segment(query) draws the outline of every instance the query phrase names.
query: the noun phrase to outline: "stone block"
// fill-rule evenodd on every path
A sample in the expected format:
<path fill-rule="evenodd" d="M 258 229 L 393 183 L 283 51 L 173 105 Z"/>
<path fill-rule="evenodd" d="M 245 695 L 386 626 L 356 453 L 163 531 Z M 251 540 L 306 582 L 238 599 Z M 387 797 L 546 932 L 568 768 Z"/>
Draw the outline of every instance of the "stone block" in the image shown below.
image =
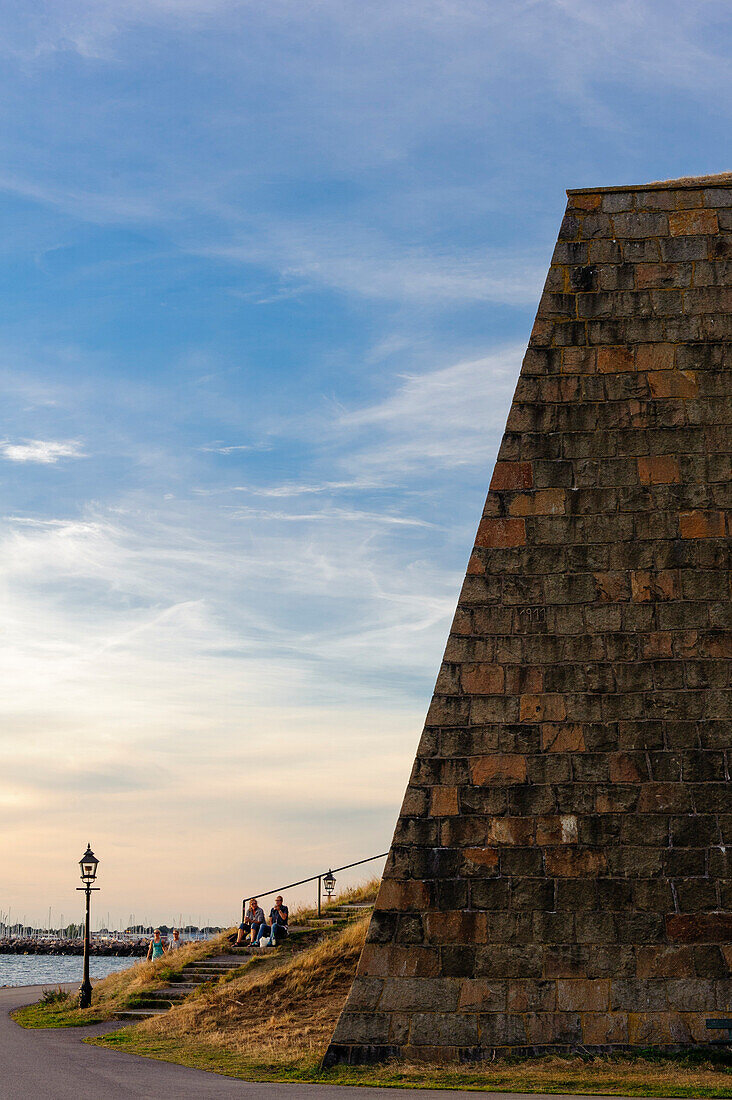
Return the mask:
<path fill-rule="evenodd" d="M 563 515 L 565 511 L 565 493 L 563 489 L 553 488 L 555 489 L 537 489 L 529 493 L 516 494 L 509 502 L 508 510 L 510 516 L 519 517 L 554 515 Z"/>
<path fill-rule="evenodd" d="M 475 1011 L 483 1013 L 504 1012 L 506 1008 L 508 982 L 480 978 L 461 981 L 459 1004 L 460 1011 L 469 1012 Z"/>
<path fill-rule="evenodd" d="M 390 978 L 383 981 L 383 990 L 379 1004 L 381 1011 L 431 1011 L 450 1012 L 457 1011 L 461 985 L 460 979 L 454 978 Z"/>
<path fill-rule="evenodd" d="M 585 751 L 584 728 L 581 724 L 570 724 L 547 722 L 541 725 L 541 745 L 542 751 L 553 753 L 577 753 Z"/>
<path fill-rule="evenodd" d="M 559 944 L 571 944 L 575 943 L 574 919 L 565 913 L 546 911 L 536 911 L 532 914 L 530 939 L 536 943 L 555 946 Z"/>
<path fill-rule="evenodd" d="M 598 347 L 597 352 L 597 370 L 601 373 L 628 372 L 635 371 L 635 350 L 630 346 L 615 346 L 613 347 Z"/>
<path fill-rule="evenodd" d="M 416 1013 L 412 1016 L 409 1041 L 413 1046 L 441 1046 L 474 1047 L 478 1040 L 478 1023 L 477 1016 L 459 1013 L 436 1012 L 434 1013 Z"/>
<path fill-rule="evenodd" d="M 440 948 L 441 971 L 442 977 L 472 978 L 475 972 L 477 948 L 475 945 L 445 945 Z"/>
<path fill-rule="evenodd" d="M 486 838 L 488 844 L 499 846 L 508 845 L 524 847 L 529 845 L 533 842 L 535 825 L 533 817 L 493 817 L 488 824 Z"/>
<path fill-rule="evenodd" d="M 498 879 L 477 879 L 471 882 L 470 893 L 471 905 L 478 910 L 494 911 L 507 910 L 510 903 L 510 893 L 509 882 L 504 878 Z M 485 925 L 488 930 L 491 926 Z"/>
<path fill-rule="evenodd" d="M 470 663 L 463 665 L 460 678 L 463 691 L 468 694 L 489 695 L 502 693 L 504 689 L 504 669 L 501 665 L 482 663 L 474 664 Z"/>
<path fill-rule="evenodd" d="M 513 879 L 511 885 L 511 907 L 517 911 L 529 913 L 535 911 L 544 911 L 552 909 L 554 905 L 554 884 L 550 881 L 544 881 L 533 878 L 524 878 L 520 879 Z"/>
<path fill-rule="evenodd" d="M 541 846 L 553 846 L 565 844 L 576 844 L 578 840 L 578 820 L 576 815 L 572 814 L 539 816 L 536 821 L 536 843 Z"/>
<path fill-rule="evenodd" d="M 688 915 L 674 914 L 666 917 L 666 932 L 669 940 L 673 942 L 688 943 L 732 943 L 732 913 L 709 913 Z"/>
<path fill-rule="evenodd" d="M 525 722 L 560 722 L 566 717 L 566 705 L 564 699 L 561 695 L 553 694 L 536 695 L 529 694 L 520 696 L 520 721 Z"/>
<path fill-rule="evenodd" d="M 626 1013 L 588 1012 L 581 1015 L 583 1045 L 590 1047 L 625 1046 L 628 1042 L 628 1018 Z"/>
<path fill-rule="evenodd" d="M 602 1012 L 608 1010 L 609 1002 L 610 981 L 606 979 L 559 979 L 557 983 L 557 1006 L 560 1010 L 576 1012 Z"/>
<path fill-rule="evenodd" d="M 521 546 L 526 544 L 525 520 L 517 518 L 483 518 L 480 523 L 476 540 L 476 547 L 497 548 Z"/>
<path fill-rule="evenodd" d="M 664 370 L 660 371 L 650 371 L 647 376 L 650 393 L 653 398 L 692 398 L 698 395 L 698 384 L 695 372 L 676 370 Z"/>
<path fill-rule="evenodd" d="M 482 785 L 522 783 L 527 779 L 527 763 L 525 755 L 496 753 L 488 756 L 474 757 L 470 763 L 471 776 L 473 784 Z"/>
<path fill-rule="evenodd" d="M 383 945 L 367 941 L 363 949 L 358 970 L 359 975 L 378 977 L 388 977 L 396 975 L 407 977 L 421 976 L 425 977 L 440 976 L 440 955 L 438 949 L 418 946 Z"/>
<path fill-rule="evenodd" d="M 679 462 L 678 458 L 668 455 L 659 456 L 640 456 L 637 460 L 639 478 L 642 484 L 649 485 L 680 483 L 681 477 Z"/>
<path fill-rule="evenodd" d="M 535 1012 L 552 1012 L 556 1007 L 556 981 L 549 981 L 522 979 L 512 979 L 507 984 L 507 1003 L 508 1011 L 512 1013 Z"/>
<path fill-rule="evenodd" d="M 440 834 L 440 845 L 446 849 L 453 849 L 468 846 L 485 845 L 487 840 L 488 821 L 484 816 L 462 815 L 445 818 L 441 821 Z"/>
<path fill-rule="evenodd" d="M 496 463 L 490 485 L 491 491 L 504 490 L 521 490 L 533 488 L 532 464 L 528 462 L 508 462 L 500 461 Z"/>
<path fill-rule="evenodd" d="M 542 978 L 542 948 L 534 944 L 523 946 L 490 944 L 492 945 L 478 948 L 476 963 L 476 975 L 492 978 Z"/>
<path fill-rule="evenodd" d="M 725 537 L 725 517 L 722 511 L 705 511 L 695 510 L 679 514 L 679 531 L 681 538 L 688 539 Z"/>
<path fill-rule="evenodd" d="M 352 1012 L 347 1006 L 338 1023 L 332 1040 L 337 1043 L 346 1039 L 350 1043 L 368 1046 L 383 1044 L 387 1042 L 390 1022 L 388 1014 L 370 1011 L 366 1012 Z"/>
<path fill-rule="evenodd" d="M 684 210 L 669 214 L 669 232 L 672 237 L 701 235 L 706 234 L 713 235 L 719 233 L 719 228 L 716 211 L 709 209 L 700 209 L 696 210 Z"/>
<path fill-rule="evenodd" d="M 583 978 L 587 976 L 587 969 L 589 957 L 589 948 L 584 945 L 572 945 L 568 946 L 553 946 L 545 948 L 543 963 L 543 978 Z"/>
<path fill-rule="evenodd" d="M 587 849 L 563 848 L 547 848 L 545 855 L 545 860 L 548 873 L 554 877 L 560 878 L 569 877 L 583 877 L 600 873 L 607 867 L 607 859 L 604 852 Z"/>
<path fill-rule="evenodd" d="M 498 872 L 499 854 L 497 848 L 481 847 L 470 847 L 463 850 L 462 874 L 472 877 L 477 876 L 482 877 Z"/>
<path fill-rule="evenodd" d="M 455 815 L 459 812 L 458 801 L 458 791 L 457 787 L 438 786 L 431 788 L 430 812 L 432 816 L 437 817 L 449 815 Z"/>
<path fill-rule="evenodd" d="M 485 913 L 453 911 L 455 912 L 428 912 L 424 914 L 423 922 L 428 943 L 437 945 L 448 944 L 478 944 L 486 942 L 487 926 Z"/>
<path fill-rule="evenodd" d="M 430 903 L 430 889 L 428 883 L 384 878 L 380 886 L 377 901 L 377 908 L 381 910 L 394 910 L 399 911 L 422 910 L 428 907 Z"/>
<path fill-rule="evenodd" d="M 636 212 L 615 215 L 613 221 L 614 231 L 613 235 L 619 238 L 640 238 L 663 237 L 669 230 L 669 219 L 665 213 L 648 212 L 642 213 Z"/>

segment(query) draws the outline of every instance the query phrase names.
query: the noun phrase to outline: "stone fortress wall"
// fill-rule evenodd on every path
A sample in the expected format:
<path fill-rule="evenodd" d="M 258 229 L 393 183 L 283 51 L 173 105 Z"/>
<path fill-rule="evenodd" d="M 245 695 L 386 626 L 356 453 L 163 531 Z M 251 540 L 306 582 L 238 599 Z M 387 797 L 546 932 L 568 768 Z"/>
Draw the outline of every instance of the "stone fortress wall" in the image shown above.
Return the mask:
<path fill-rule="evenodd" d="M 732 952 L 732 755 L 730 529 L 732 425 L 732 176 L 571 192 L 523 367 L 356 978 L 326 1060 L 487 1057 L 495 1050 L 608 1049 L 639 1045 L 708 1044 L 707 1016 L 730 1012 Z"/>

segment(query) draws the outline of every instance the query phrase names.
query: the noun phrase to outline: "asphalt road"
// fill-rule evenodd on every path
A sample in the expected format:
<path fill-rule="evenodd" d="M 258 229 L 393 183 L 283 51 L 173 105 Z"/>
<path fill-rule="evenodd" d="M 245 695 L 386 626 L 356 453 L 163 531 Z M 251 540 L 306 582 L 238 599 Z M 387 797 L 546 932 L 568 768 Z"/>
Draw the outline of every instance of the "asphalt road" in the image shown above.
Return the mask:
<path fill-rule="evenodd" d="M 43 986 L 0 988 L 0 1100 L 178 1100 L 238 1097 L 242 1100 L 345 1100 L 386 1100 L 389 1096 L 403 1100 L 474 1100 L 476 1092 L 392 1089 L 293 1084 L 248 1083 L 209 1073 L 84 1044 L 83 1038 L 110 1030 L 109 1023 L 87 1028 L 44 1030 L 24 1030 L 14 1023 L 8 1015 L 13 1008 L 38 1000 Z M 480 1093 L 495 1100 L 537 1100 L 525 1094 Z M 574 1098 L 554 1096 L 553 1100 L 579 1100 Z"/>

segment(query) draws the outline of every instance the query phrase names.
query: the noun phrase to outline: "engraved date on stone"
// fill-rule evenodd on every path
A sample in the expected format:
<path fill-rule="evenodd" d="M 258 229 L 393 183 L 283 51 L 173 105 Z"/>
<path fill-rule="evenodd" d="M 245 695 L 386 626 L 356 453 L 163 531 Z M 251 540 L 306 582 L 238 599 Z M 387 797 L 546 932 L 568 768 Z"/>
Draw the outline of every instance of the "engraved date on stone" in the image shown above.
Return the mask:
<path fill-rule="evenodd" d="M 542 623 L 546 622 L 546 608 L 542 606 L 518 608 L 518 613 L 523 623 Z"/>

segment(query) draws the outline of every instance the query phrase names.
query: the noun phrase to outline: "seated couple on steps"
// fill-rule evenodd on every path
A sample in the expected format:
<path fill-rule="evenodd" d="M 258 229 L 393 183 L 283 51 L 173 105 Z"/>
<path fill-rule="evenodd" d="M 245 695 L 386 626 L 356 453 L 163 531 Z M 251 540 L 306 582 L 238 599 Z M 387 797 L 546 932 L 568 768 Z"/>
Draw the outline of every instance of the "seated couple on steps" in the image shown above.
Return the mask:
<path fill-rule="evenodd" d="M 276 946 L 287 937 L 289 913 L 288 908 L 284 905 L 282 896 L 277 896 L 274 905 L 269 914 L 269 926 L 266 921 L 265 915 L 256 898 L 251 899 L 246 910 L 243 921 L 240 925 L 235 946 L 256 946 L 261 947 Z"/>

